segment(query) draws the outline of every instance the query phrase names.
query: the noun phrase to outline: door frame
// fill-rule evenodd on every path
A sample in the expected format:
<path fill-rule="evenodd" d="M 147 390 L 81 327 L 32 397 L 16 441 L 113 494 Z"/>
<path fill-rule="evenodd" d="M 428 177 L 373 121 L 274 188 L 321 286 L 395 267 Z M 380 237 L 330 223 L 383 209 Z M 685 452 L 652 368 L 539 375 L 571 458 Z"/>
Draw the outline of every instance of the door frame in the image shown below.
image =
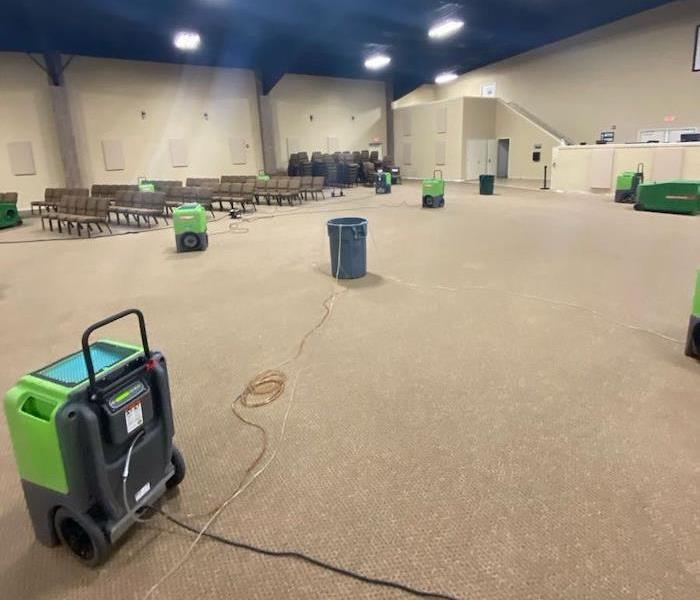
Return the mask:
<path fill-rule="evenodd" d="M 508 140 L 509 144 L 508 145 L 508 158 L 506 168 L 507 166 L 507 174 L 506 179 L 510 178 L 511 151 L 512 141 L 511 137 L 500 137 L 496 138 L 499 145 L 501 140 Z M 498 155 L 498 145 L 497 147 L 497 158 L 496 173 L 496 177 L 499 178 L 498 171 L 500 163 L 500 158 Z"/>

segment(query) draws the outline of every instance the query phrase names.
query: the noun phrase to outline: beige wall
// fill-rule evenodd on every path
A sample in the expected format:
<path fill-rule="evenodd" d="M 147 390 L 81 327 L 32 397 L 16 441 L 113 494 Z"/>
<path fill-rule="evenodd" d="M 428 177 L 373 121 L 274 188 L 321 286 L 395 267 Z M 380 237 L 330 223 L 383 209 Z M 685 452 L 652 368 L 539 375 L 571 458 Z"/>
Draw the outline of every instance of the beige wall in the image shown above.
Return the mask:
<path fill-rule="evenodd" d="M 551 185 L 552 189 L 569 192 L 591 192 L 609 194 L 614 190 L 617 175 L 623 171 L 636 171 L 639 164 L 643 165 L 647 181 L 679 178 L 700 181 L 700 143 L 682 143 L 684 144 L 624 145 L 613 144 L 601 146 L 564 146 L 554 150 L 554 167 Z M 595 157 L 602 153 L 612 154 L 610 173 L 605 186 L 592 188 L 591 184 L 592 170 L 596 168 Z M 659 171 L 656 167 L 668 163 L 668 153 L 674 153 L 678 159 L 679 173 L 670 177 L 656 176 Z"/>
<path fill-rule="evenodd" d="M 510 139 L 508 177 L 514 179 L 540 179 L 544 177 L 544 165 L 551 169 L 553 148 L 560 146 L 560 141 L 531 121 L 521 115 L 507 105 L 498 101 L 496 105 L 495 130 L 495 138 L 500 139 Z M 541 162 L 533 162 L 533 153 L 536 149 L 541 153 Z"/>
<path fill-rule="evenodd" d="M 298 142 L 298 151 L 311 152 L 315 151 L 328 152 L 327 137 L 338 138 L 338 151 L 368 149 L 368 144 L 376 138 L 383 143 L 386 153 L 386 96 L 383 82 L 297 75 L 289 74 L 283 77 L 265 98 L 269 108 L 269 116 L 277 168 L 286 168 L 288 162 L 287 139 L 292 138 Z"/>
<path fill-rule="evenodd" d="M 497 104 L 495 100 L 488 98 L 463 98 L 463 109 L 464 113 L 463 122 L 463 135 L 464 139 L 491 139 L 495 138 L 496 132 L 495 128 L 496 124 Z"/>
<path fill-rule="evenodd" d="M 88 183 L 135 183 L 140 176 L 154 178 L 183 180 L 190 176 L 217 177 L 223 174 L 256 173 L 262 162 L 255 79 L 251 71 L 157 63 L 76 57 L 66 71 L 65 76 L 78 142 L 83 179 Z M 109 171 L 105 169 L 102 146 L 102 140 L 117 140 L 122 143 L 125 170 Z M 188 166 L 172 167 L 169 139 L 183 139 L 187 148 Z M 229 138 L 243 139 L 248 144 L 246 165 L 232 165 Z M 146 111 L 146 118 L 141 117 L 141 110 Z"/>
<path fill-rule="evenodd" d="M 481 95 L 482 84 L 495 83 L 497 96 L 518 104 L 575 142 L 592 142 L 603 132 L 616 125 L 616 142 L 636 141 L 639 129 L 667 127 L 663 117 L 671 114 L 677 117 L 674 126 L 700 126 L 700 73 L 691 72 L 692 58 L 696 27 L 700 24 L 700 1 L 684 0 L 645 12 L 466 74 L 453 83 L 442 86 L 424 86 L 398 101 L 397 105 L 415 102 L 430 96 L 431 87 L 436 99 Z"/>
<path fill-rule="evenodd" d="M 395 131 L 395 145 L 398 162 L 405 176 L 422 178 L 430 176 L 435 168 L 442 169 L 445 179 L 462 180 L 467 176 L 466 170 L 468 147 L 467 140 L 481 140 L 510 138 L 509 173 L 510 178 L 539 179 L 543 176 L 543 165 L 551 165 L 552 149 L 559 145 L 559 140 L 499 100 L 491 98 L 464 97 L 443 101 L 416 103 L 394 109 Z M 436 165 L 435 158 L 436 152 L 435 145 L 440 139 L 446 142 L 446 162 L 444 166 Z M 438 111 L 447 109 L 447 132 L 441 134 L 437 132 L 437 117 Z M 532 161 L 532 154 L 535 145 L 541 145 L 542 160 L 539 164 Z M 406 162 L 406 143 L 411 145 L 411 163 Z"/>
<path fill-rule="evenodd" d="M 462 180 L 463 158 L 463 98 L 446 101 L 414 105 L 394 110 L 394 141 L 397 164 L 401 166 L 403 176 L 422 178 L 430 177 L 435 169 L 442 170 L 444 179 L 453 180 Z M 441 165 L 436 163 L 437 142 L 445 142 L 445 164 Z M 439 111 L 445 111 L 446 123 L 445 132 L 438 132 L 438 115 Z M 406 145 L 410 145 L 410 163 L 407 162 Z"/>
<path fill-rule="evenodd" d="M 418 104 L 435 101 L 436 99 L 436 86 L 428 84 L 420 86 L 408 94 L 397 100 L 392 103 L 392 108 L 401 108 Z"/>
<path fill-rule="evenodd" d="M 57 187 L 63 185 L 63 172 L 54 125 L 49 85 L 46 74 L 24 54 L 8 53 L 0 53 L 0 151 L 2 155 L 0 162 L 0 191 L 17 191 L 19 195 L 19 207 L 27 207 L 31 201 L 43 198 L 43 192 L 46 187 Z M 15 176 L 11 173 L 7 143 L 26 141 L 31 142 L 36 170 L 36 175 Z"/>

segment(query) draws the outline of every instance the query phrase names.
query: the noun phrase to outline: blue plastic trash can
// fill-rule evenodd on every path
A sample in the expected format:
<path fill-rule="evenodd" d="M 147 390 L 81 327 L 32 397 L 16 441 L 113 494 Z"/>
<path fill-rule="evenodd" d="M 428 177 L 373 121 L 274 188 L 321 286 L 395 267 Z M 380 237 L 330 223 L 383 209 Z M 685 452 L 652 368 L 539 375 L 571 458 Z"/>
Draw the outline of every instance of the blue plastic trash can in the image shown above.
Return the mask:
<path fill-rule="evenodd" d="M 328 220 L 327 226 L 330 243 L 331 265 L 331 275 L 340 279 L 350 279 L 363 277 L 366 273 L 366 240 L 368 224 L 367 219 L 356 217 L 345 217 Z"/>

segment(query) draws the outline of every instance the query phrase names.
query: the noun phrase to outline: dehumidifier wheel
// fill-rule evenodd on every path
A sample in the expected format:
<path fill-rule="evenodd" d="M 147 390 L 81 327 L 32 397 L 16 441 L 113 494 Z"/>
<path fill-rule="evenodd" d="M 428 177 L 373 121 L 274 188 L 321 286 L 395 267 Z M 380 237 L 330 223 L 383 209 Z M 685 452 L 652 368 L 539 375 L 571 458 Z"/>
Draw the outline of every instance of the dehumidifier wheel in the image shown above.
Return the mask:
<path fill-rule="evenodd" d="M 186 464 L 183 456 L 179 449 L 173 445 L 172 450 L 171 462 L 174 468 L 174 473 L 166 483 L 166 487 L 169 489 L 176 487 L 183 481 L 186 473 Z"/>
<path fill-rule="evenodd" d="M 200 240 L 198 235 L 191 232 L 187 232 L 182 235 L 181 242 L 183 247 L 188 250 L 194 250 L 200 246 Z"/>
<path fill-rule="evenodd" d="M 644 209 L 643 203 L 637 202 L 634 205 L 634 210 L 641 211 L 645 210 Z"/>
<path fill-rule="evenodd" d="M 56 511 L 54 518 L 54 525 L 56 533 L 61 543 L 69 549 L 74 556 L 84 564 L 91 567 L 95 567 L 103 563 L 110 554 L 110 545 L 105 534 L 99 526 L 89 517 L 76 514 L 64 507 L 60 507 Z"/>

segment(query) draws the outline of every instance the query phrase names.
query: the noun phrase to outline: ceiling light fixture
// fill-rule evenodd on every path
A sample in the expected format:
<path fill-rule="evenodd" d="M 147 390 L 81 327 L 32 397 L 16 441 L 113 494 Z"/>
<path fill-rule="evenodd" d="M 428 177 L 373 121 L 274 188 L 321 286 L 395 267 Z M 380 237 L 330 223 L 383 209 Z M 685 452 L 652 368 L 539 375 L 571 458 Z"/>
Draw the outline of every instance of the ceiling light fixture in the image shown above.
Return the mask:
<path fill-rule="evenodd" d="M 448 83 L 457 79 L 458 75 L 453 72 L 444 72 L 439 74 L 435 78 L 435 83 L 439 85 L 443 84 Z"/>
<path fill-rule="evenodd" d="M 196 32 L 190 31 L 179 31 L 174 35 L 173 42 L 174 46 L 179 49 L 185 51 L 193 51 L 198 49 L 201 43 L 200 35 Z"/>
<path fill-rule="evenodd" d="M 389 56 L 381 54 L 376 54 L 369 57 L 364 61 L 364 65 L 367 69 L 374 70 L 378 70 L 383 68 L 389 65 L 392 59 Z"/>
<path fill-rule="evenodd" d="M 464 21 L 457 19 L 449 19 L 432 26 L 428 32 L 429 38 L 442 39 L 450 36 L 459 31 L 464 25 Z"/>

